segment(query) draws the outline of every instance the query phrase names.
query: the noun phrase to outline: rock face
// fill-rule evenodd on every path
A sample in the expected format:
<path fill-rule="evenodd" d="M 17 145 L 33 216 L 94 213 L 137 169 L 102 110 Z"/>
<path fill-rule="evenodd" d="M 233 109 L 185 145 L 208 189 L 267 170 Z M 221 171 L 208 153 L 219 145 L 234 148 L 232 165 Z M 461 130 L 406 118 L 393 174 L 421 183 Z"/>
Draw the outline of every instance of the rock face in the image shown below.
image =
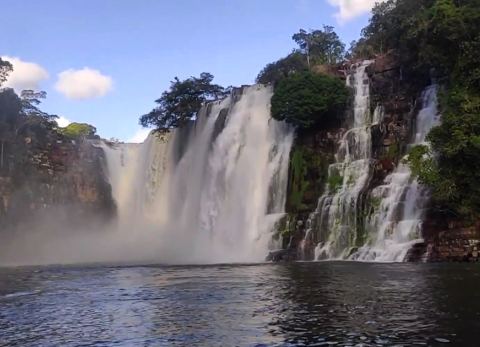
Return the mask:
<path fill-rule="evenodd" d="M 394 168 L 397 164 L 399 159 L 406 153 L 408 144 L 414 127 L 415 116 L 420 106 L 420 94 L 422 90 L 429 82 L 428 80 L 411 82 L 413 81 L 403 74 L 401 66 L 397 65 L 394 54 L 392 53 L 386 55 L 377 57 L 373 63 L 366 69 L 371 80 L 371 94 L 372 98 L 371 102 L 372 106 L 379 105 L 383 106 L 384 117 L 381 123 L 372 130 L 373 141 L 372 142 L 373 156 L 376 161 L 376 178 L 383 180 Z"/>
<path fill-rule="evenodd" d="M 426 217 L 423 227 L 423 235 L 425 242 L 417 245 L 408 254 L 407 260 L 415 262 L 421 261 L 434 262 L 476 262 L 480 261 L 480 222 L 475 223 L 474 225 L 466 226 L 458 221 L 449 220 L 447 218 L 432 214 Z"/>
<path fill-rule="evenodd" d="M 433 239 L 427 239 L 426 242 L 427 248 L 424 260 L 433 262 L 444 261 L 462 261 L 475 262 L 479 261 L 480 239 L 480 230 L 475 227 L 468 227 L 451 230 L 447 230 L 439 231 Z"/>
<path fill-rule="evenodd" d="M 10 146 L 7 156 L 7 163 L 0 172 L 0 232 L 7 230 L 19 230 L 27 228 L 34 228 L 41 223 L 51 225 L 58 222 L 65 226 L 72 226 L 79 225 L 88 226 L 107 221 L 115 215 L 115 206 L 111 193 L 111 188 L 104 175 L 104 168 L 103 151 L 88 140 L 76 141 L 68 140 L 61 136 L 51 134 L 47 142 L 40 143 L 27 137 L 23 139 L 23 143 Z"/>
<path fill-rule="evenodd" d="M 317 208 L 318 197 L 322 195 L 327 184 L 329 166 L 334 160 L 334 155 L 337 143 L 343 134 L 345 130 L 341 128 L 328 131 L 311 132 L 297 136 L 293 145 L 290 156 L 288 191 L 286 209 L 287 214 L 279 225 L 278 230 L 282 237 L 284 251 L 270 254 L 270 260 L 277 261 L 293 260 L 307 258 L 302 254 L 303 250 L 310 252 L 313 258 L 313 250 L 315 246 L 299 248 L 305 235 L 309 214 Z"/>

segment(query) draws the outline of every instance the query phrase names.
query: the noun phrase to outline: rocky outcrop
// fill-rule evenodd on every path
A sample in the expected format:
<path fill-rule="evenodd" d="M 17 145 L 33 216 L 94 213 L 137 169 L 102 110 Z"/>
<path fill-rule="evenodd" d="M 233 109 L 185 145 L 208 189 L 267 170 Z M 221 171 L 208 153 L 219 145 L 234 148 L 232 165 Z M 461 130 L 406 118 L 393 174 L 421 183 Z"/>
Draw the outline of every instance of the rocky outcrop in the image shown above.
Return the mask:
<path fill-rule="evenodd" d="M 0 174 L 0 231 L 32 228 L 39 223 L 46 223 L 50 225 L 55 221 L 69 226 L 82 225 L 87 227 L 96 223 L 103 223 L 115 215 L 115 206 L 111 193 L 111 188 L 104 175 L 104 164 L 103 151 L 88 140 L 70 140 L 52 132 L 48 137 L 46 141 L 40 142 L 28 137 L 19 142 L 12 144 L 8 149 L 6 164 Z"/>
<path fill-rule="evenodd" d="M 410 142 L 414 127 L 415 116 L 418 112 L 420 105 L 419 101 L 421 92 L 428 84 L 428 80 L 421 81 L 405 75 L 402 68 L 398 63 L 394 52 L 378 56 L 367 69 L 370 81 L 372 99 L 371 104 L 373 108 L 380 104 L 383 109 L 383 121 L 372 129 L 372 148 L 375 161 L 374 185 L 383 180 L 395 167 L 400 159 L 407 151 L 407 146 Z"/>
<path fill-rule="evenodd" d="M 480 246 L 480 229 L 474 226 L 471 227 L 455 229 L 450 229 L 439 231 L 433 239 L 426 239 L 426 252 L 424 258 L 424 260 L 432 262 L 447 261 L 461 261 L 476 262 L 480 260 L 479 256 Z"/>
<path fill-rule="evenodd" d="M 317 206 L 318 198 L 322 195 L 327 184 L 328 176 L 328 167 L 334 160 L 334 154 L 339 140 L 346 130 L 342 128 L 328 130 L 314 131 L 296 136 L 290 155 L 289 176 L 286 209 L 287 214 L 280 223 L 277 229 L 283 240 L 283 251 L 270 254 L 268 259 L 275 261 L 281 261 L 303 259 L 305 255 L 299 254 L 308 249 L 313 251 L 312 247 L 298 248 L 304 238 L 308 219 L 311 212 L 315 210 Z"/>
<path fill-rule="evenodd" d="M 417 262 L 421 261 L 432 262 L 476 262 L 480 261 L 480 221 L 468 226 L 457 220 L 448 220 L 448 218 L 442 217 L 437 214 L 432 214 L 426 217 L 423 227 L 423 232 L 424 242 L 411 249 L 407 257 L 407 261 Z"/>

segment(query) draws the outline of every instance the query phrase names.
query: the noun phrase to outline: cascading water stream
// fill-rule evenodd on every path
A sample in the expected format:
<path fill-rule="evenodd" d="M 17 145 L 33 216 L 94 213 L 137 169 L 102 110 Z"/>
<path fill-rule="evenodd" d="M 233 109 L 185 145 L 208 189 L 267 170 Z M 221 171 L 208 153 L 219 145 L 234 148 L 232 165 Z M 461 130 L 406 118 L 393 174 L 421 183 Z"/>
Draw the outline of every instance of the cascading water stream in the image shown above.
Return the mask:
<path fill-rule="evenodd" d="M 371 177 L 371 125 L 381 122 L 383 115 L 383 108 L 379 105 L 372 116 L 370 112 L 370 96 L 369 79 L 365 70 L 373 62 L 365 61 L 352 67 L 352 72 L 346 82 L 355 91 L 353 127 L 344 134 L 335 157 L 336 162 L 329 167 L 327 193 L 320 198 L 316 211 L 311 214 L 307 222 L 307 229 L 305 238 L 300 245 L 300 253 L 307 240 L 315 239 L 319 241 L 315 250 L 315 259 L 345 259 L 367 261 L 403 261 L 409 249 L 416 243 L 421 241 L 420 236 L 421 223 L 425 204 L 428 200 L 428 194 L 411 175 L 409 167 L 401 161 L 392 174 L 386 177 L 384 184 L 375 188 L 368 194 L 367 188 Z M 423 144 L 428 133 L 439 121 L 437 102 L 437 85 L 432 85 L 425 90 L 422 96 L 423 106 L 416 119 L 416 131 L 411 145 Z M 367 216 L 368 203 L 373 202 L 377 202 L 375 212 Z"/>
<path fill-rule="evenodd" d="M 347 85 L 353 88 L 355 95 L 354 100 L 353 127 L 344 134 L 337 152 L 335 156 L 336 162 L 329 167 L 327 193 L 319 199 L 317 210 L 310 217 L 308 223 L 307 238 L 311 232 L 317 232 L 321 241 L 315 251 L 315 259 L 331 259 L 345 257 L 345 253 L 349 251 L 350 245 L 354 243 L 356 238 L 358 205 L 361 194 L 368 182 L 370 176 L 371 134 L 372 116 L 370 112 L 370 91 L 369 80 L 366 69 L 373 61 L 365 61 L 352 67 L 353 72 L 347 79 Z M 375 119 L 380 117 L 375 112 Z"/>
<path fill-rule="evenodd" d="M 428 198 L 427 191 L 420 186 L 416 179 L 413 179 L 408 165 L 400 162 L 396 170 L 385 179 L 385 184 L 375 188 L 371 193 L 371 198 L 380 202 L 375 212 L 366 222 L 367 230 L 370 230 L 370 241 L 355 254 L 351 259 L 366 261 L 403 261 L 409 249 L 416 243 L 421 242 L 421 226 L 424 208 Z M 412 145 L 424 144 L 427 135 L 432 128 L 439 123 L 439 116 L 437 102 L 437 85 L 432 85 L 423 92 L 422 99 L 423 106 L 416 118 L 416 131 Z"/>
<path fill-rule="evenodd" d="M 117 207 L 118 223 L 123 226 L 122 230 L 135 226 L 140 215 L 144 218 L 158 218 L 160 211 L 149 211 L 148 208 L 155 199 L 158 190 L 162 181 L 166 177 L 169 146 L 169 135 L 163 135 L 162 139 L 158 139 L 155 135 L 150 135 L 143 144 L 125 143 L 116 143 L 108 145 L 104 143 L 101 145 L 107 159 L 107 167 L 108 175 L 112 189 L 112 195 L 115 201 Z"/>
<path fill-rule="evenodd" d="M 120 229 L 130 229 L 125 233 L 142 237 L 143 232 L 153 233 L 162 245 L 157 253 L 160 260 L 167 262 L 198 263 L 263 261 L 268 251 L 276 222 L 283 216 L 286 197 L 289 155 L 293 139 L 293 130 L 285 124 L 270 118 L 271 87 L 254 86 L 243 89 L 224 100 L 207 105 L 200 111 L 196 120 L 191 126 L 177 130 L 165 141 L 158 140 L 153 135 L 142 145 L 122 144 L 115 147 L 104 146 L 107 159 L 110 181 L 118 209 Z"/>

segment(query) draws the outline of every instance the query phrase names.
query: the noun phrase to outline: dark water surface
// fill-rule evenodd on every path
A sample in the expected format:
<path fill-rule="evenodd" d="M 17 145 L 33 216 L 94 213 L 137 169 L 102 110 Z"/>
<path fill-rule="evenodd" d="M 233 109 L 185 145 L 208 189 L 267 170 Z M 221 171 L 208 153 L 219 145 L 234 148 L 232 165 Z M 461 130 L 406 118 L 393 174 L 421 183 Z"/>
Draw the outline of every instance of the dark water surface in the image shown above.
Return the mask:
<path fill-rule="evenodd" d="M 192 266 L 83 266 L 0 269 L 0 346 L 284 346 L 321 346 L 325 345 L 354 346 L 408 346 L 412 345 L 443 346 L 480 346 L 480 266 L 460 264 L 367 264 L 346 263 L 301 263 L 291 264 Z"/>

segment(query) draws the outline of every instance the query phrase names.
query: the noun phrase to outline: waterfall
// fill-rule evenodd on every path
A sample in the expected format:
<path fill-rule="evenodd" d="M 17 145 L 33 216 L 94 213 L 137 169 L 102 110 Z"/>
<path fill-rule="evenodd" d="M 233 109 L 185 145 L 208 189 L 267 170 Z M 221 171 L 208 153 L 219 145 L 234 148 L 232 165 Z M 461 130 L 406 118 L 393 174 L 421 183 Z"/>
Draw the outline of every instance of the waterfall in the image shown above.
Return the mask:
<path fill-rule="evenodd" d="M 334 163 L 329 168 L 326 192 L 319 200 L 316 210 L 308 218 L 305 238 L 299 245 L 300 253 L 307 240 L 316 240 L 315 259 L 344 259 L 366 261 L 403 261 L 409 249 L 416 243 L 421 242 L 421 226 L 425 206 L 428 201 L 428 193 L 412 176 L 408 165 L 401 161 L 393 172 L 385 178 L 384 184 L 376 187 L 369 192 L 369 185 L 372 174 L 371 160 L 372 155 L 371 126 L 379 123 L 383 120 L 384 112 L 382 105 L 377 106 L 374 113 L 370 113 L 370 87 L 366 69 L 373 61 L 366 61 L 353 65 L 346 84 L 354 89 L 353 115 L 352 128 L 345 132 L 339 144 Z M 437 102 L 437 85 L 431 85 L 422 94 L 422 108 L 416 117 L 415 132 L 410 146 L 424 144 L 427 134 L 439 121 Z"/>
<path fill-rule="evenodd" d="M 408 251 L 412 245 L 421 241 L 421 223 L 428 197 L 427 191 L 420 186 L 416 179 L 412 178 L 408 165 L 401 162 L 398 166 L 385 180 L 384 184 L 372 190 L 371 197 L 379 203 L 374 214 L 366 220 L 367 227 L 370 231 L 370 241 L 355 254 L 351 259 L 370 261 L 403 261 Z M 431 85 L 422 93 L 422 108 L 417 116 L 415 130 L 412 145 L 424 144 L 427 135 L 432 128 L 439 123 L 439 117 L 437 103 L 437 85 Z"/>
<path fill-rule="evenodd" d="M 104 145 L 112 192 L 117 204 L 119 230 L 133 238 L 141 238 L 146 233 L 158 240 L 158 259 L 165 262 L 189 262 L 196 263 L 261 261 L 266 257 L 276 223 L 284 214 L 290 149 L 293 141 L 293 130 L 285 124 L 270 118 L 271 87 L 253 86 L 237 90 L 229 97 L 224 100 L 208 104 L 200 110 L 196 120 L 186 127 L 175 131 L 162 140 L 151 134 L 144 144 L 121 144 L 110 146 Z"/>
<path fill-rule="evenodd" d="M 107 160 L 107 171 L 112 190 L 112 195 L 116 203 L 118 216 L 118 223 L 122 225 L 124 230 L 127 225 L 131 226 L 138 223 L 138 217 L 150 218 L 154 215 L 158 216 L 159 211 L 149 211 L 148 209 L 154 200 L 167 169 L 167 163 L 169 144 L 167 134 L 160 141 L 155 135 L 150 135 L 143 144 L 125 143 L 116 143 L 108 145 L 104 143 L 101 144 Z"/>
<path fill-rule="evenodd" d="M 371 175 L 371 125 L 382 121 L 383 108 L 379 105 L 372 116 L 370 112 L 369 80 L 365 70 L 372 61 L 365 61 L 352 67 L 353 72 L 346 83 L 353 88 L 355 93 L 353 127 L 344 134 L 335 157 L 336 162 L 329 167 L 328 185 L 326 194 L 320 198 L 316 211 L 311 214 L 307 223 L 306 239 L 311 238 L 314 232 L 318 241 L 315 251 L 315 259 L 345 259 L 367 261 L 403 261 L 409 249 L 416 243 L 421 242 L 421 223 L 428 197 L 427 191 L 412 177 L 409 167 L 402 160 L 394 171 L 384 179 L 384 183 L 368 193 L 367 189 Z M 411 145 L 423 144 L 429 131 L 439 122 L 437 103 L 437 85 L 432 85 L 422 93 L 422 108 L 416 118 L 415 132 Z M 373 208 L 374 212 L 370 213 L 368 208 Z"/>
<path fill-rule="evenodd" d="M 344 134 L 335 157 L 336 162 L 329 167 L 327 193 L 320 198 L 317 209 L 310 218 L 311 230 L 316 230 L 319 235 L 320 242 L 315 251 L 315 259 L 331 259 L 347 257 L 351 248 L 356 243 L 359 217 L 358 213 L 360 209 L 361 196 L 370 178 L 371 134 L 372 115 L 370 111 L 370 89 L 369 80 L 366 69 L 373 61 L 365 61 L 352 67 L 353 72 L 347 79 L 347 85 L 353 88 L 354 92 L 353 127 Z M 376 112 L 375 118 L 379 118 Z"/>

